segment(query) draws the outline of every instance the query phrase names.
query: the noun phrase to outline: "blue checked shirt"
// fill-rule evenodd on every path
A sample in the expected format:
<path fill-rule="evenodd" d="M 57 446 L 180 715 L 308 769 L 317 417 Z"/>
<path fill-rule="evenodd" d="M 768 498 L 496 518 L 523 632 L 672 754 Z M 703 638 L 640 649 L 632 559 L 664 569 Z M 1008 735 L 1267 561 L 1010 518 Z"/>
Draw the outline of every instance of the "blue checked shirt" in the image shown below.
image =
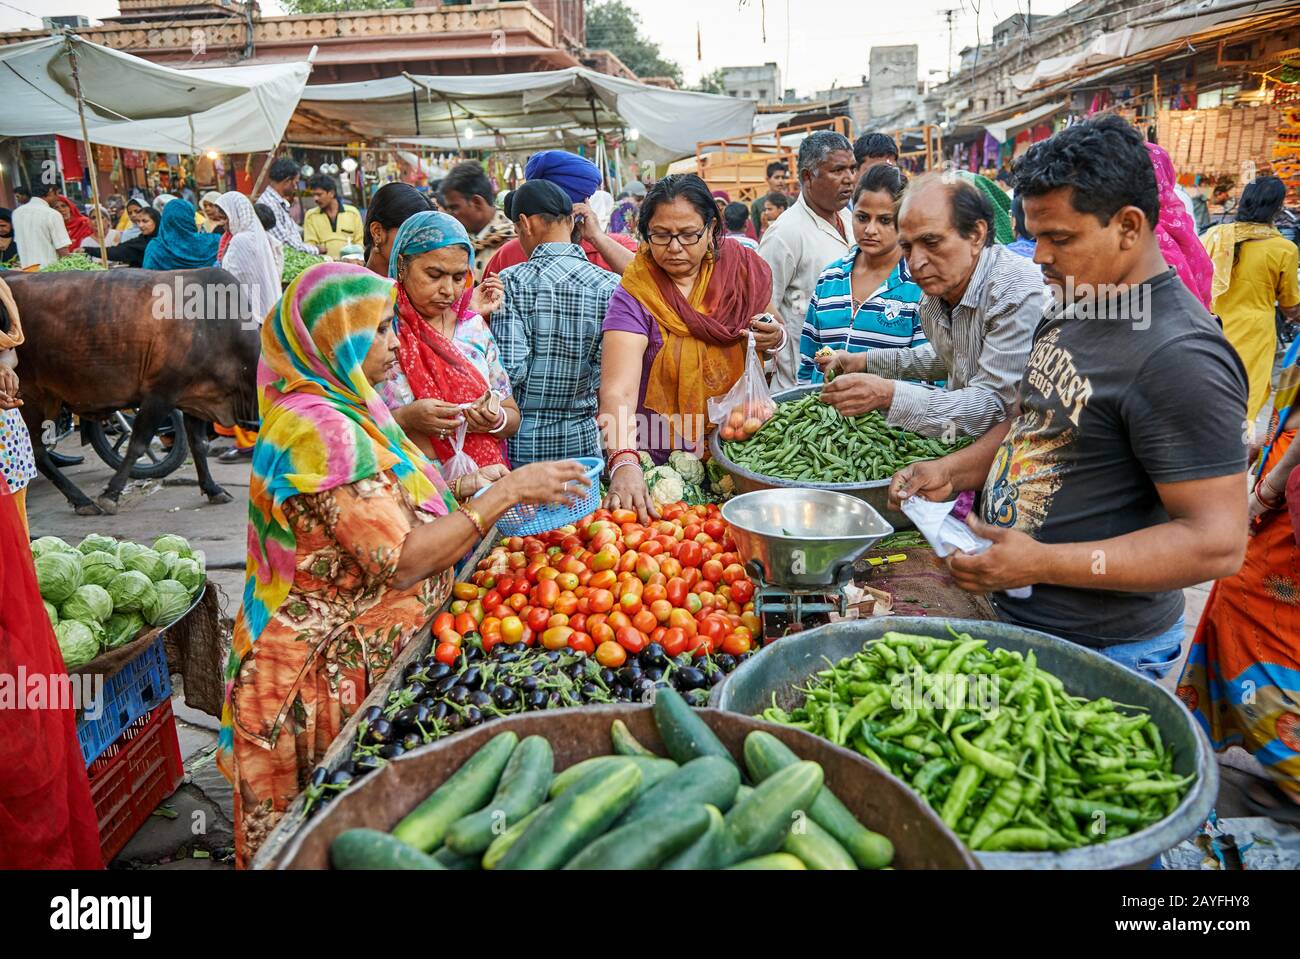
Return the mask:
<path fill-rule="evenodd" d="M 565 243 L 539 244 L 527 262 L 507 268 L 499 274 L 504 287 L 504 303 L 490 321 L 521 415 L 520 429 L 507 443 L 512 465 L 582 456 L 601 456 L 601 443 L 596 421 L 603 324 L 609 300 L 618 285 L 619 276 L 591 264 L 580 245 Z"/>
<path fill-rule="evenodd" d="M 895 349 L 921 346 L 927 342 L 920 320 L 921 289 L 912 279 L 905 260 L 901 260 L 882 285 L 854 311 L 852 288 L 852 269 L 859 250 L 853 246 L 845 257 L 834 262 L 821 273 L 809 304 L 800 342 L 800 361 L 797 374 L 798 382 L 820 384 L 824 379 L 813 360 L 814 354 L 823 347 L 855 353 L 878 349 Z"/>

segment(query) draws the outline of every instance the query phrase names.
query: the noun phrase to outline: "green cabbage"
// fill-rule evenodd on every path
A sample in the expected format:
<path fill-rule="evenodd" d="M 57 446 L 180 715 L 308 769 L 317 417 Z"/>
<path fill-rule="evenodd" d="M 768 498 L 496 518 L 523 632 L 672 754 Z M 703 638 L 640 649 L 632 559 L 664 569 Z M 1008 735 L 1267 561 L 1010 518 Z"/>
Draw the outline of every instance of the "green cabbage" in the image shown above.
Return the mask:
<path fill-rule="evenodd" d="M 99 653 L 103 628 L 98 622 L 92 625 L 77 621 L 70 620 L 59 623 L 55 630 L 56 636 L 65 665 L 69 669 L 83 665 L 94 659 Z"/>
<path fill-rule="evenodd" d="M 97 585 L 89 584 L 81 586 L 61 605 L 59 610 L 60 620 L 76 620 L 84 622 L 95 621 L 101 623 L 107 620 L 113 611 L 113 601 L 107 590 Z"/>
<path fill-rule="evenodd" d="M 176 580 L 185 586 L 191 596 L 196 595 L 202 587 L 205 579 L 204 574 L 195 560 L 186 558 L 180 558 L 172 569 L 170 578 Z"/>
<path fill-rule="evenodd" d="M 115 612 L 141 611 L 146 603 L 152 601 L 155 591 L 154 585 L 145 574 L 132 570 L 116 575 L 106 588 L 112 600 Z"/>
<path fill-rule="evenodd" d="M 162 553 L 170 551 L 175 553 L 184 558 L 192 558 L 192 551 L 190 545 L 183 537 L 173 534 L 166 534 L 156 539 L 152 548 L 157 552 Z"/>
<path fill-rule="evenodd" d="M 112 649 L 124 645 L 134 640 L 146 624 L 140 613 L 136 612 L 115 612 L 108 620 L 105 626 L 105 632 L 104 649 Z"/>
<path fill-rule="evenodd" d="M 44 608 L 49 619 L 52 627 L 57 626 L 59 620 L 56 608 L 52 604 L 47 601 L 43 601 Z"/>
<path fill-rule="evenodd" d="M 106 587 L 110 581 L 124 569 L 123 565 L 114 552 L 96 551 L 84 555 L 82 559 L 83 583 L 93 584 Z"/>
<path fill-rule="evenodd" d="M 83 577 L 80 554 L 73 552 L 60 552 L 56 551 L 43 554 L 35 559 L 35 567 L 39 589 L 43 598 L 57 605 L 68 599 L 83 582 Z"/>
<path fill-rule="evenodd" d="M 118 541 L 112 537 L 92 533 L 85 537 L 79 545 L 78 550 L 84 554 L 101 551 L 110 553 L 116 556 L 119 546 Z"/>
<path fill-rule="evenodd" d="M 163 578 L 176 578 L 173 574 L 177 564 L 181 558 L 179 554 L 173 551 L 166 551 L 159 554 L 162 558 L 167 571 Z"/>
<path fill-rule="evenodd" d="M 76 549 L 57 536 L 43 536 L 31 543 L 31 551 L 34 558 L 50 552 L 61 552 L 76 553 Z"/>
<path fill-rule="evenodd" d="M 166 578 L 168 573 L 167 564 L 160 553 L 147 549 L 142 552 L 122 561 L 127 570 L 134 570 L 144 573 L 151 581 L 156 583 Z"/>
<path fill-rule="evenodd" d="M 155 592 L 151 600 L 147 600 L 142 610 L 145 619 L 150 625 L 157 626 L 170 625 L 181 617 L 188 609 L 191 603 L 190 593 L 183 584 L 174 580 L 164 579 L 154 584 Z"/>
<path fill-rule="evenodd" d="M 153 552 L 149 547 L 133 542 L 123 542 L 118 547 L 117 554 L 120 560 L 125 564 L 131 559 L 145 553 Z"/>

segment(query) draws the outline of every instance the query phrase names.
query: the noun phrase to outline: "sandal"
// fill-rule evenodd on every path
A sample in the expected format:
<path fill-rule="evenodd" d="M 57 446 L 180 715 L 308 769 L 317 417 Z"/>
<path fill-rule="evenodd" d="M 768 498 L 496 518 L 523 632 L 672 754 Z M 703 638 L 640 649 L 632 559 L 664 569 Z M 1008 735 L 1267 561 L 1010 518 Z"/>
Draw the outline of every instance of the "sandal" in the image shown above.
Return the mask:
<path fill-rule="evenodd" d="M 1295 802 L 1282 790 L 1272 782 L 1256 779 L 1242 790 L 1242 796 L 1248 806 L 1259 815 L 1269 818 L 1275 821 L 1300 826 L 1300 805 Z"/>

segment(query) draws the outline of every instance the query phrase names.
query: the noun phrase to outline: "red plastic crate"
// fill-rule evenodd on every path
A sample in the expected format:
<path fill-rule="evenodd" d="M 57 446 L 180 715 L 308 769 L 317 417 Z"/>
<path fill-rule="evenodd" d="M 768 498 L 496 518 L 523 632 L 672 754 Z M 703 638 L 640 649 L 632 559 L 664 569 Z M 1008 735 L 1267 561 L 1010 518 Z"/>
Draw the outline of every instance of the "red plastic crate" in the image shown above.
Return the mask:
<path fill-rule="evenodd" d="M 177 789 L 185 775 L 171 704 L 169 699 L 129 724 L 123 732 L 88 768 L 92 799 L 97 814 L 102 853 L 106 865 L 116 856 L 162 801 Z"/>

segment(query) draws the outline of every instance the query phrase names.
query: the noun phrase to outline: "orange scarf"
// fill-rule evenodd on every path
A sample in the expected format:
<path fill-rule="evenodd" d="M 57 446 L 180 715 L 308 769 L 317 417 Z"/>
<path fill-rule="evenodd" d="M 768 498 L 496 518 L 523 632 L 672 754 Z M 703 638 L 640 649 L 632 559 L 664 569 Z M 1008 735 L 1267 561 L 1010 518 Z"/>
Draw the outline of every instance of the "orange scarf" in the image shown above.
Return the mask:
<path fill-rule="evenodd" d="M 710 288 L 719 260 L 712 255 L 704 261 L 690 294 L 684 298 L 643 247 L 624 273 L 622 285 L 651 314 L 658 326 L 664 343 L 652 365 L 646 386 L 645 406 L 667 418 L 674 440 L 680 432 L 686 440 L 694 440 L 693 417 L 707 415 L 707 399 L 725 394 L 745 372 L 745 334 L 752 316 L 764 310 L 770 298 L 770 271 L 757 255 L 734 244 L 725 253 L 715 290 Z"/>

